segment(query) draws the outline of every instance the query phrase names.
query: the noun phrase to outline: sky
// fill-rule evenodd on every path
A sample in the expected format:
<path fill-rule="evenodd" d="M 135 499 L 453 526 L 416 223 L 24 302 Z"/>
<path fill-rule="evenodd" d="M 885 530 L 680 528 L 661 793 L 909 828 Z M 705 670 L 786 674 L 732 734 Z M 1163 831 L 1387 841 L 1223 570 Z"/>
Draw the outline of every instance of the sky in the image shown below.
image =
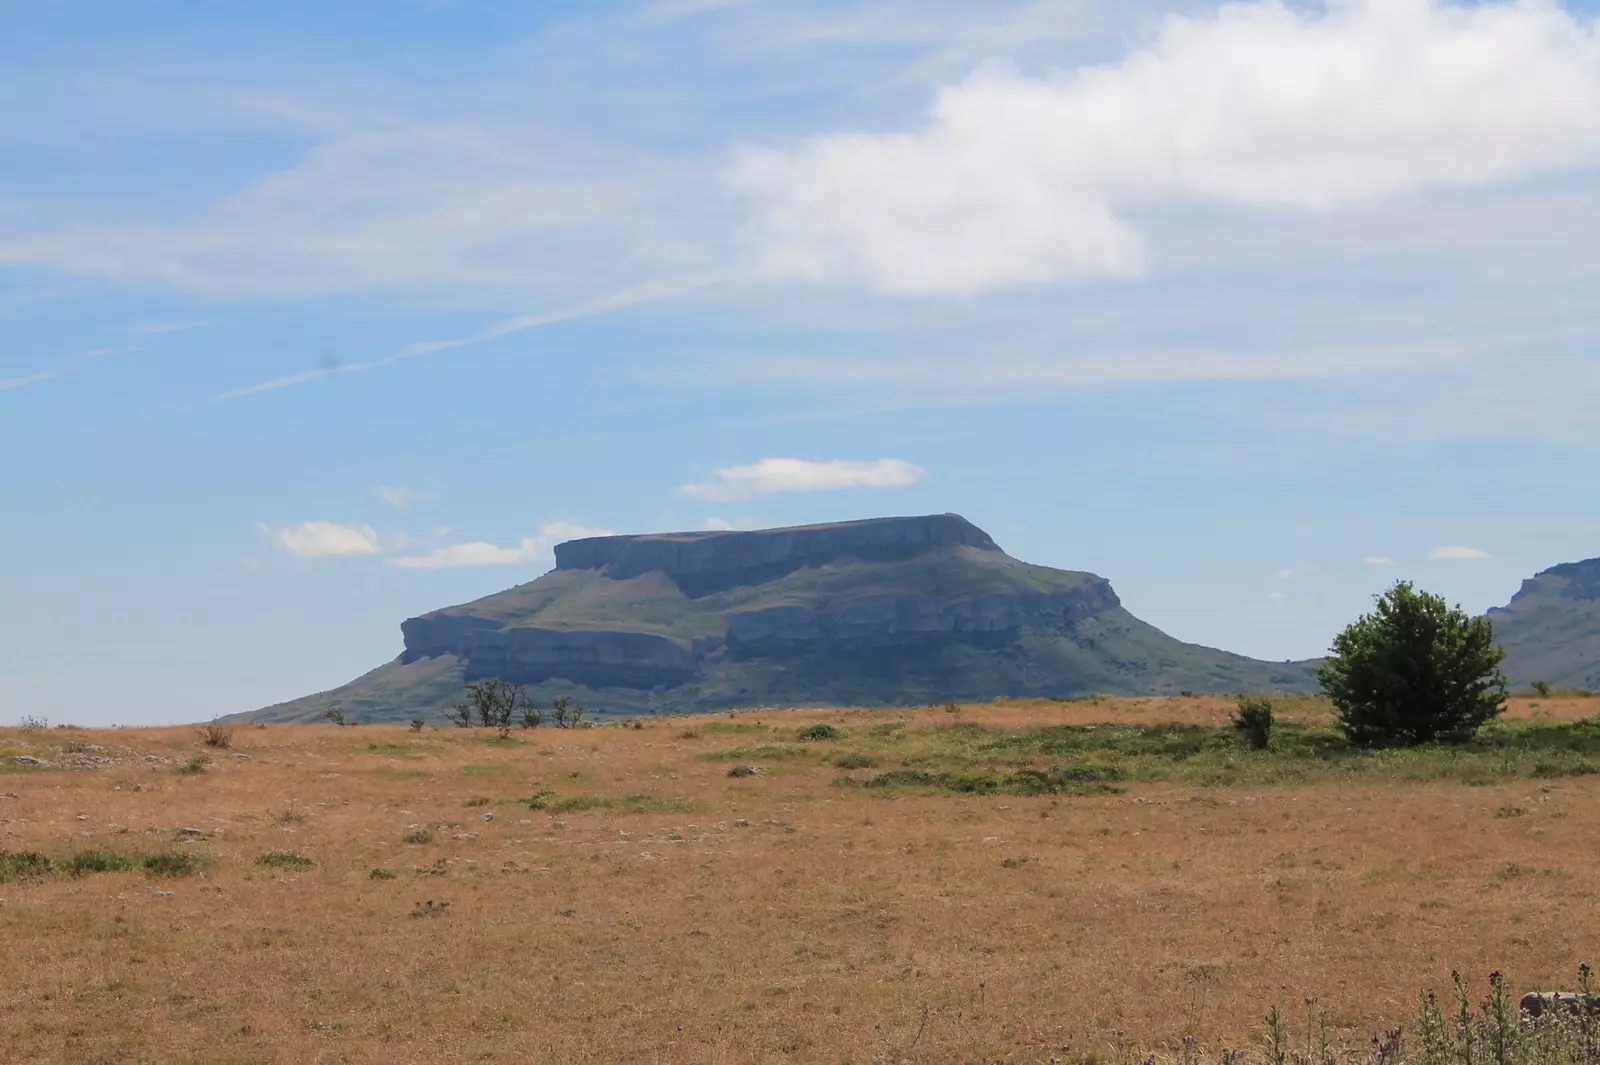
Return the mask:
<path fill-rule="evenodd" d="M 1022 560 L 1105 575 L 1133 613 L 1181 638 L 1273 660 L 1314 656 L 1395 579 L 1410 579 L 1476 612 L 1506 602 L 1526 576 L 1600 551 L 1600 47 L 1595 4 L 1549 0 L 1161 3 L 1154 0 L 655 0 L 643 3 L 476 0 L 200 5 L 157 0 L 0 2 L 0 719 L 129 725 L 203 720 L 334 687 L 398 654 L 402 619 L 531 580 L 551 566 L 554 543 L 587 534 L 789 525 L 897 514 L 960 512 Z"/>

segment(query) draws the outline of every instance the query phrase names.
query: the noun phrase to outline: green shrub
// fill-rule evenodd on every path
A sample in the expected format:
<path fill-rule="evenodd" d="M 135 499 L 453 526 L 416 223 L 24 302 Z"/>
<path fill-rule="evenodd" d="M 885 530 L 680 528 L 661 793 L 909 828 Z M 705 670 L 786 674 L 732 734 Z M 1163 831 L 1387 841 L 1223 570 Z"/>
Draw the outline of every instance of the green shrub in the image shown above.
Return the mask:
<path fill-rule="evenodd" d="M 432 830 L 425 826 L 413 826 L 402 835 L 402 842 L 410 844 L 427 844 L 433 842 L 434 834 Z"/>
<path fill-rule="evenodd" d="M 1263 750 L 1269 748 L 1271 731 L 1274 720 L 1272 700 L 1264 696 L 1251 696 L 1241 695 L 1236 697 L 1236 708 L 1232 719 L 1235 729 L 1245 735 L 1252 749 Z"/>
<path fill-rule="evenodd" d="M 32 851 L 16 852 L 0 850 L 0 883 L 4 883 L 40 879 L 51 874 L 53 867 L 51 860 L 44 854 Z"/>
<path fill-rule="evenodd" d="M 1318 669 L 1319 680 L 1336 708 L 1340 725 L 1351 744 L 1363 747 L 1413 746 L 1434 741 L 1462 743 L 1505 709 L 1506 680 L 1499 668 L 1505 652 L 1496 646 L 1488 618 L 1472 618 L 1437 595 L 1418 591 L 1402 580 L 1376 599 L 1376 609 L 1353 623 L 1336 637 L 1331 654 Z"/>
<path fill-rule="evenodd" d="M 79 877 L 96 873 L 114 872 L 143 867 L 143 855 L 122 853 L 105 850 L 89 850 L 75 853 L 57 863 L 57 871 L 72 877 Z"/>
<path fill-rule="evenodd" d="M 233 727 L 215 721 L 199 726 L 197 731 L 203 744 L 208 747 L 222 749 L 230 748 L 234 731 Z"/>
<path fill-rule="evenodd" d="M 837 728 L 823 723 L 818 723 L 800 731 L 799 738 L 804 741 L 824 741 L 838 739 L 841 733 Z"/>
<path fill-rule="evenodd" d="M 744 764 L 731 766 L 726 775 L 733 778 L 751 777 L 757 774 L 757 768 L 753 766 Z"/>
<path fill-rule="evenodd" d="M 195 775 L 205 773 L 209 765 L 209 759 L 203 755 L 196 755 L 182 760 L 175 765 L 174 772 L 183 775 Z"/>
<path fill-rule="evenodd" d="M 396 873 L 389 869 L 380 867 L 376 867 L 369 871 L 369 879 L 376 880 L 392 880 L 396 878 Z"/>
<path fill-rule="evenodd" d="M 281 850 L 276 850 L 261 854 L 255 860 L 255 864 L 267 867 L 286 870 L 301 871 L 309 869 L 315 864 L 313 859 L 303 856 L 291 851 Z"/>
<path fill-rule="evenodd" d="M 873 768 L 879 764 L 879 760 L 871 755 L 855 753 L 838 756 L 832 762 L 838 768 L 849 770 Z"/>
<path fill-rule="evenodd" d="M 188 852 L 164 851 L 143 855 L 141 863 L 144 870 L 149 876 L 168 877 L 180 877 L 199 873 L 202 866 L 201 860 Z"/>

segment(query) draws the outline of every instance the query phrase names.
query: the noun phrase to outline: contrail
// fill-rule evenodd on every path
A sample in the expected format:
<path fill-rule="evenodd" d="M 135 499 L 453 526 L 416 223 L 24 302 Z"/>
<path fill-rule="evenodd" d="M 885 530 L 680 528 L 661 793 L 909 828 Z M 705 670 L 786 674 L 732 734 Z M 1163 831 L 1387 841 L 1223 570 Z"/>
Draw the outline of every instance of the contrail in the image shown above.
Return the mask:
<path fill-rule="evenodd" d="M 111 348 L 96 349 L 67 357 L 48 369 L 25 376 L 0 380 L 0 392 L 10 391 L 64 376 L 78 364 L 110 355 L 139 350 L 137 347 L 115 347 Z"/>
<path fill-rule="evenodd" d="M 520 316 L 502 321 L 467 337 L 408 345 L 391 355 L 371 361 L 324 367 L 273 379 L 221 393 L 170 412 L 195 409 L 332 376 L 368 371 L 411 359 L 492 341 L 526 330 L 592 316 L 640 304 L 669 298 L 712 285 L 725 279 L 727 275 L 710 273 L 635 286 L 554 312 Z"/>

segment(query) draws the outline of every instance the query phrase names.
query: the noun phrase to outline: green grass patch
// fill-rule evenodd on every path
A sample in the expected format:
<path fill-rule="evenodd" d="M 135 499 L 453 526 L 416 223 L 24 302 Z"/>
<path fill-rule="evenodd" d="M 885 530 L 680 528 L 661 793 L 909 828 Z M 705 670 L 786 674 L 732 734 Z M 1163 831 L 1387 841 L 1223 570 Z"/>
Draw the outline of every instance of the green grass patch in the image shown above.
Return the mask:
<path fill-rule="evenodd" d="M 975 795 L 1099 795 L 1119 793 L 1122 789 L 1110 782 L 1121 778 L 1117 772 L 1109 767 L 1085 765 L 1065 765 L 1046 770 L 1023 769 L 1010 772 L 933 772 L 907 769 L 885 772 L 865 780 L 840 778 L 840 785 L 877 789 L 901 789 Z"/>
<path fill-rule="evenodd" d="M 817 756 L 817 751 L 802 744 L 768 744 L 757 746 L 732 748 L 709 752 L 699 756 L 705 760 L 714 762 L 723 761 L 753 762 L 790 760 L 800 758 L 812 758 Z"/>
<path fill-rule="evenodd" d="M 274 850 L 259 855 L 255 860 L 256 864 L 265 867 L 289 871 L 304 871 L 314 867 L 314 860 L 291 851 L 283 850 Z"/>
<path fill-rule="evenodd" d="M 101 873 L 132 871 L 142 871 L 151 876 L 174 877 L 192 875 L 201 871 L 203 867 L 201 860 L 189 853 L 179 851 L 127 852 L 98 849 L 91 849 L 53 858 L 38 852 L 16 852 L 0 851 L 0 883 L 43 879 L 50 876 L 81 877 Z"/>
<path fill-rule="evenodd" d="M 495 776 L 512 775 L 518 772 L 516 767 L 502 765 L 464 765 L 459 768 L 461 773 L 471 776 Z"/>
<path fill-rule="evenodd" d="M 884 787 L 915 786 L 938 791 L 1001 792 L 1036 786 L 1031 776 L 1007 782 L 1008 775 L 1039 774 L 1051 780 L 1066 767 L 1070 774 L 1097 773 L 1099 781 L 1167 782 L 1203 786 L 1254 786 L 1347 781 L 1400 783 L 1439 781 L 1481 786 L 1519 779 L 1553 779 L 1600 774 L 1600 717 L 1561 723 L 1531 722 L 1495 723 L 1470 742 L 1456 745 L 1432 744 L 1408 749 L 1370 750 L 1352 747 L 1332 723 L 1313 724 L 1281 719 L 1273 730 L 1269 750 L 1252 750 L 1243 736 L 1229 725 L 1104 723 L 1009 730 L 965 721 L 881 732 L 877 726 L 854 738 L 851 751 L 829 760 L 838 768 L 861 769 L 894 764 L 913 775 L 880 774 Z M 709 760 L 755 763 L 821 757 L 815 745 L 795 744 L 735 748 L 705 754 Z"/>
<path fill-rule="evenodd" d="M 694 804 L 672 800 L 666 800 L 646 794 L 633 794 L 620 797 L 609 797 L 589 795 L 568 796 L 562 797 L 549 792 L 541 792 L 527 800 L 527 805 L 532 809 L 555 813 L 581 812 L 595 810 L 605 810 L 621 813 L 646 813 L 691 812 L 699 808 Z"/>

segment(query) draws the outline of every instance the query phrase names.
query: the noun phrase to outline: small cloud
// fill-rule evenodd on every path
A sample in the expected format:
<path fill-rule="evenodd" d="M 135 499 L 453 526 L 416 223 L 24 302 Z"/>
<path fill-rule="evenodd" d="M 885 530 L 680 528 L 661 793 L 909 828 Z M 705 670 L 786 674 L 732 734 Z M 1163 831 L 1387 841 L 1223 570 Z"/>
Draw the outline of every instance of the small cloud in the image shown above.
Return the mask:
<path fill-rule="evenodd" d="M 450 526 L 446 525 L 441 525 L 434 528 L 433 535 L 435 539 L 443 539 L 449 536 L 452 530 Z"/>
<path fill-rule="evenodd" d="M 1491 557 L 1488 552 L 1475 548 L 1463 546 L 1442 546 L 1430 549 L 1428 558 L 1438 560 L 1473 560 L 1486 559 Z"/>
<path fill-rule="evenodd" d="M 324 521 L 308 521 L 290 529 L 274 529 L 258 522 L 258 527 L 262 533 L 272 539 L 286 552 L 300 558 L 351 557 L 378 554 L 381 550 L 379 538 L 375 530 L 369 525 L 346 525 Z"/>
<path fill-rule="evenodd" d="M 380 485 L 373 489 L 385 503 L 398 509 L 407 509 L 415 503 L 434 500 L 438 498 L 436 494 L 404 487 Z"/>
<path fill-rule="evenodd" d="M 1385 566 L 1394 564 L 1394 560 L 1386 556 L 1368 556 L 1363 559 L 1366 564 L 1376 566 Z"/>
<path fill-rule="evenodd" d="M 555 544 L 573 539 L 613 534 L 608 530 L 571 523 L 558 522 L 541 525 L 537 536 L 524 538 L 518 545 L 505 547 L 484 541 L 476 541 L 444 546 L 424 555 L 404 556 L 388 560 L 389 565 L 403 569 L 429 571 L 461 567 L 520 565 L 537 562 L 550 557 Z"/>
<path fill-rule="evenodd" d="M 704 529 L 712 531 L 731 531 L 735 529 L 735 525 L 731 522 L 725 519 L 715 516 L 704 518 Z"/>
<path fill-rule="evenodd" d="M 710 483 L 682 485 L 679 492 L 693 498 L 717 501 L 733 501 L 774 493 L 823 491 L 849 487 L 891 487 L 915 484 L 926 476 L 925 470 L 898 458 L 867 461 L 836 460 L 815 462 L 791 458 L 765 458 L 751 465 L 716 469 Z"/>
<path fill-rule="evenodd" d="M 1271 601 L 1283 601 L 1288 598 L 1287 593 L 1279 591 L 1275 591 L 1267 594 L 1266 598 Z"/>
<path fill-rule="evenodd" d="M 252 556 L 242 556 L 239 560 L 242 566 L 253 570 L 262 568 L 263 563 L 260 558 Z"/>
<path fill-rule="evenodd" d="M 1279 571 L 1275 574 L 1276 579 L 1283 581 L 1289 580 L 1293 578 L 1294 574 L 1293 570 L 1286 569 Z"/>

